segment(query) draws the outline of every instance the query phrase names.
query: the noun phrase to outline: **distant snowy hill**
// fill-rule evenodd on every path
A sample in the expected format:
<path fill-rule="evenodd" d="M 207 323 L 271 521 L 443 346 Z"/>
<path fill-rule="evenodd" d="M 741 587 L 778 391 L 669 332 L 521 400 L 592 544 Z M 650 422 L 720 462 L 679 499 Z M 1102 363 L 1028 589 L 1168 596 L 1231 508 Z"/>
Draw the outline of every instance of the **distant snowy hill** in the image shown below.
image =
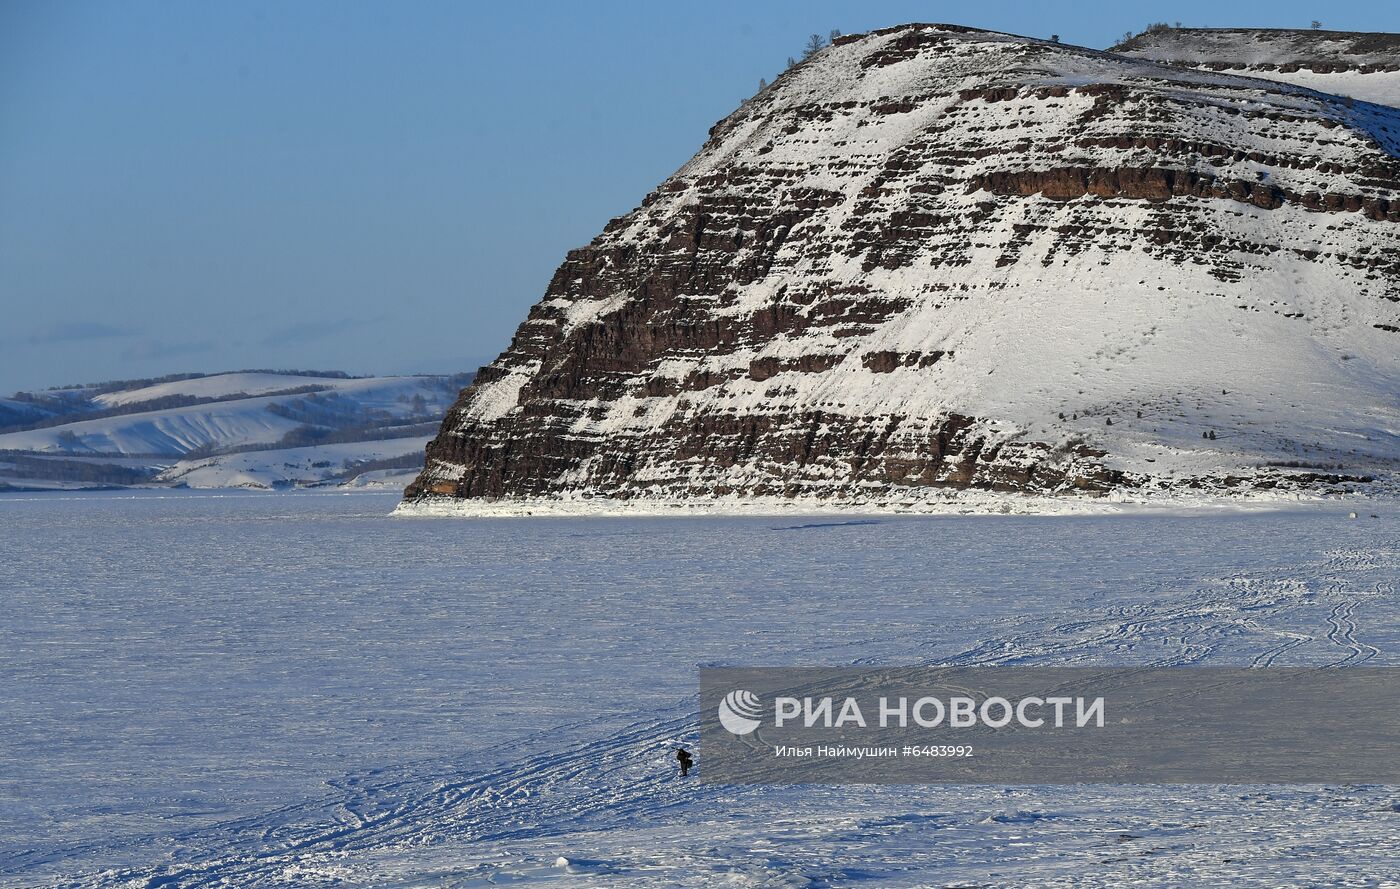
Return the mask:
<path fill-rule="evenodd" d="M 1384 97 L 1397 36 L 1168 33 L 1112 53 L 958 26 L 916 24 L 845 37 L 788 71 L 715 126 L 694 158 L 584 247 L 571 251 L 509 345 L 454 406 L 428 450 L 426 471 L 406 492 L 408 511 L 641 507 L 770 500 L 925 508 L 982 492 L 1164 499 L 1201 492 L 1267 497 L 1351 489 L 1398 477 L 1400 439 L 1400 109 L 1262 77 L 1337 70 L 1380 79 L 1356 95 Z"/>
<path fill-rule="evenodd" d="M 343 374 L 252 371 L 121 382 L 17 394 L 0 401 L 0 489 L 73 488 L 140 485 L 267 488 L 314 484 L 370 483 L 399 486 L 421 463 L 422 447 L 469 375 L 352 378 Z"/>
<path fill-rule="evenodd" d="M 265 372 L 235 372 L 175 380 L 111 392 L 104 392 L 94 397 L 93 401 L 105 407 L 115 407 L 154 401 L 173 396 L 185 396 L 209 398 L 224 398 L 235 395 L 240 397 L 261 395 L 314 386 L 331 388 L 359 381 L 345 379 L 292 376 L 286 374 Z"/>

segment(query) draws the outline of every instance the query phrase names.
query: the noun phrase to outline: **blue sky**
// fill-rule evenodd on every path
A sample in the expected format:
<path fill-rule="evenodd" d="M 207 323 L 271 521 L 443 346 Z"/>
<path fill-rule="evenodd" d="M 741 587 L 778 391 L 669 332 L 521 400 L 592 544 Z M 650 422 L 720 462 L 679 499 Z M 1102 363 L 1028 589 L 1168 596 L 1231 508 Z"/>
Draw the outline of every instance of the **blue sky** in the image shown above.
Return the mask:
<path fill-rule="evenodd" d="M 1196 26 L 1305 27 L 1316 17 L 1329 29 L 1400 31 L 1400 4 L 1393 2 L 999 2 L 539 2 L 113 2 L 0 0 L 0 392 L 112 378 L 250 367 L 328 368 L 362 373 L 471 370 L 500 351 L 568 248 L 586 243 L 610 217 L 624 213 L 701 145 L 708 128 L 782 68 L 811 32 L 857 32 L 908 21 L 948 21 L 1102 47 L 1158 18 Z"/>

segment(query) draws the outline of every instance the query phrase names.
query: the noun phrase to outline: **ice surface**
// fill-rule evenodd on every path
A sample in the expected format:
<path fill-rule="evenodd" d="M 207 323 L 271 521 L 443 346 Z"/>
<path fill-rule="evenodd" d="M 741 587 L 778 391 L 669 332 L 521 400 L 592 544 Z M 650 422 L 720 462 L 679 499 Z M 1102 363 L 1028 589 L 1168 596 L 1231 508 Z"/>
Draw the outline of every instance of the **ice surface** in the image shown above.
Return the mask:
<path fill-rule="evenodd" d="M 1312 503 L 1289 511 L 1083 516 L 392 519 L 393 494 L 147 494 L 1 496 L 0 747 L 0 886 L 485 886 L 505 883 L 628 886 L 865 886 L 1384 885 L 1400 845 L 1400 794 L 1392 787 L 715 787 L 675 778 L 670 746 L 694 741 L 698 664 L 1394 664 L 1400 635 L 1396 597 L 1400 508 Z"/>

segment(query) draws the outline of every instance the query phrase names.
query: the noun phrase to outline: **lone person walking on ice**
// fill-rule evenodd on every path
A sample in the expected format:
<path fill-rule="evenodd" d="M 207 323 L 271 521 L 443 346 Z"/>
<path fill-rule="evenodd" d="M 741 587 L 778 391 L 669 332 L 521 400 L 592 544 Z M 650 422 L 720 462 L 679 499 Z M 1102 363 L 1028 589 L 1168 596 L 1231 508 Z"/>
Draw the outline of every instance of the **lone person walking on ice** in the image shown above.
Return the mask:
<path fill-rule="evenodd" d="M 682 777 L 686 777 L 693 763 L 693 757 L 684 747 L 678 747 L 675 757 L 679 763 Z"/>

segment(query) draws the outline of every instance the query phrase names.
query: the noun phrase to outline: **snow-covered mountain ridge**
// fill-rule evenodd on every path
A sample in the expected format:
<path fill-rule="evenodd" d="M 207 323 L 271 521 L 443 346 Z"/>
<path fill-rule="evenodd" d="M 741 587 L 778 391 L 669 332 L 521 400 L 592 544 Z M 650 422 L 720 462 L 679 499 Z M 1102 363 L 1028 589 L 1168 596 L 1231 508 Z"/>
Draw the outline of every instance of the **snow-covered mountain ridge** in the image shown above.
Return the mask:
<path fill-rule="evenodd" d="M 1394 106 L 1400 105 L 1400 34 L 1268 29 L 1194 29 L 1152 28 L 1114 48 L 1114 53 L 1202 70 L 1226 71 L 1299 85 L 1364 101 Z"/>
<path fill-rule="evenodd" d="M 409 503 L 470 511 L 477 502 L 575 499 L 681 502 L 750 497 L 917 504 L 966 488 L 1042 493 L 1333 489 L 1394 474 L 1400 449 L 1400 110 L 1285 84 L 948 25 L 911 25 L 843 39 L 785 74 L 714 127 L 700 153 L 586 247 L 571 252 L 505 352 L 463 393 L 429 448 L 426 470 L 405 494 Z"/>
<path fill-rule="evenodd" d="M 264 488 L 311 484 L 383 481 L 387 470 L 395 470 L 399 484 L 419 467 L 422 447 L 467 376 L 350 377 L 340 374 L 251 371 L 203 375 L 180 375 L 155 381 L 134 381 L 17 394 L 0 402 L 0 490 L 132 486 L 248 487 Z"/>

